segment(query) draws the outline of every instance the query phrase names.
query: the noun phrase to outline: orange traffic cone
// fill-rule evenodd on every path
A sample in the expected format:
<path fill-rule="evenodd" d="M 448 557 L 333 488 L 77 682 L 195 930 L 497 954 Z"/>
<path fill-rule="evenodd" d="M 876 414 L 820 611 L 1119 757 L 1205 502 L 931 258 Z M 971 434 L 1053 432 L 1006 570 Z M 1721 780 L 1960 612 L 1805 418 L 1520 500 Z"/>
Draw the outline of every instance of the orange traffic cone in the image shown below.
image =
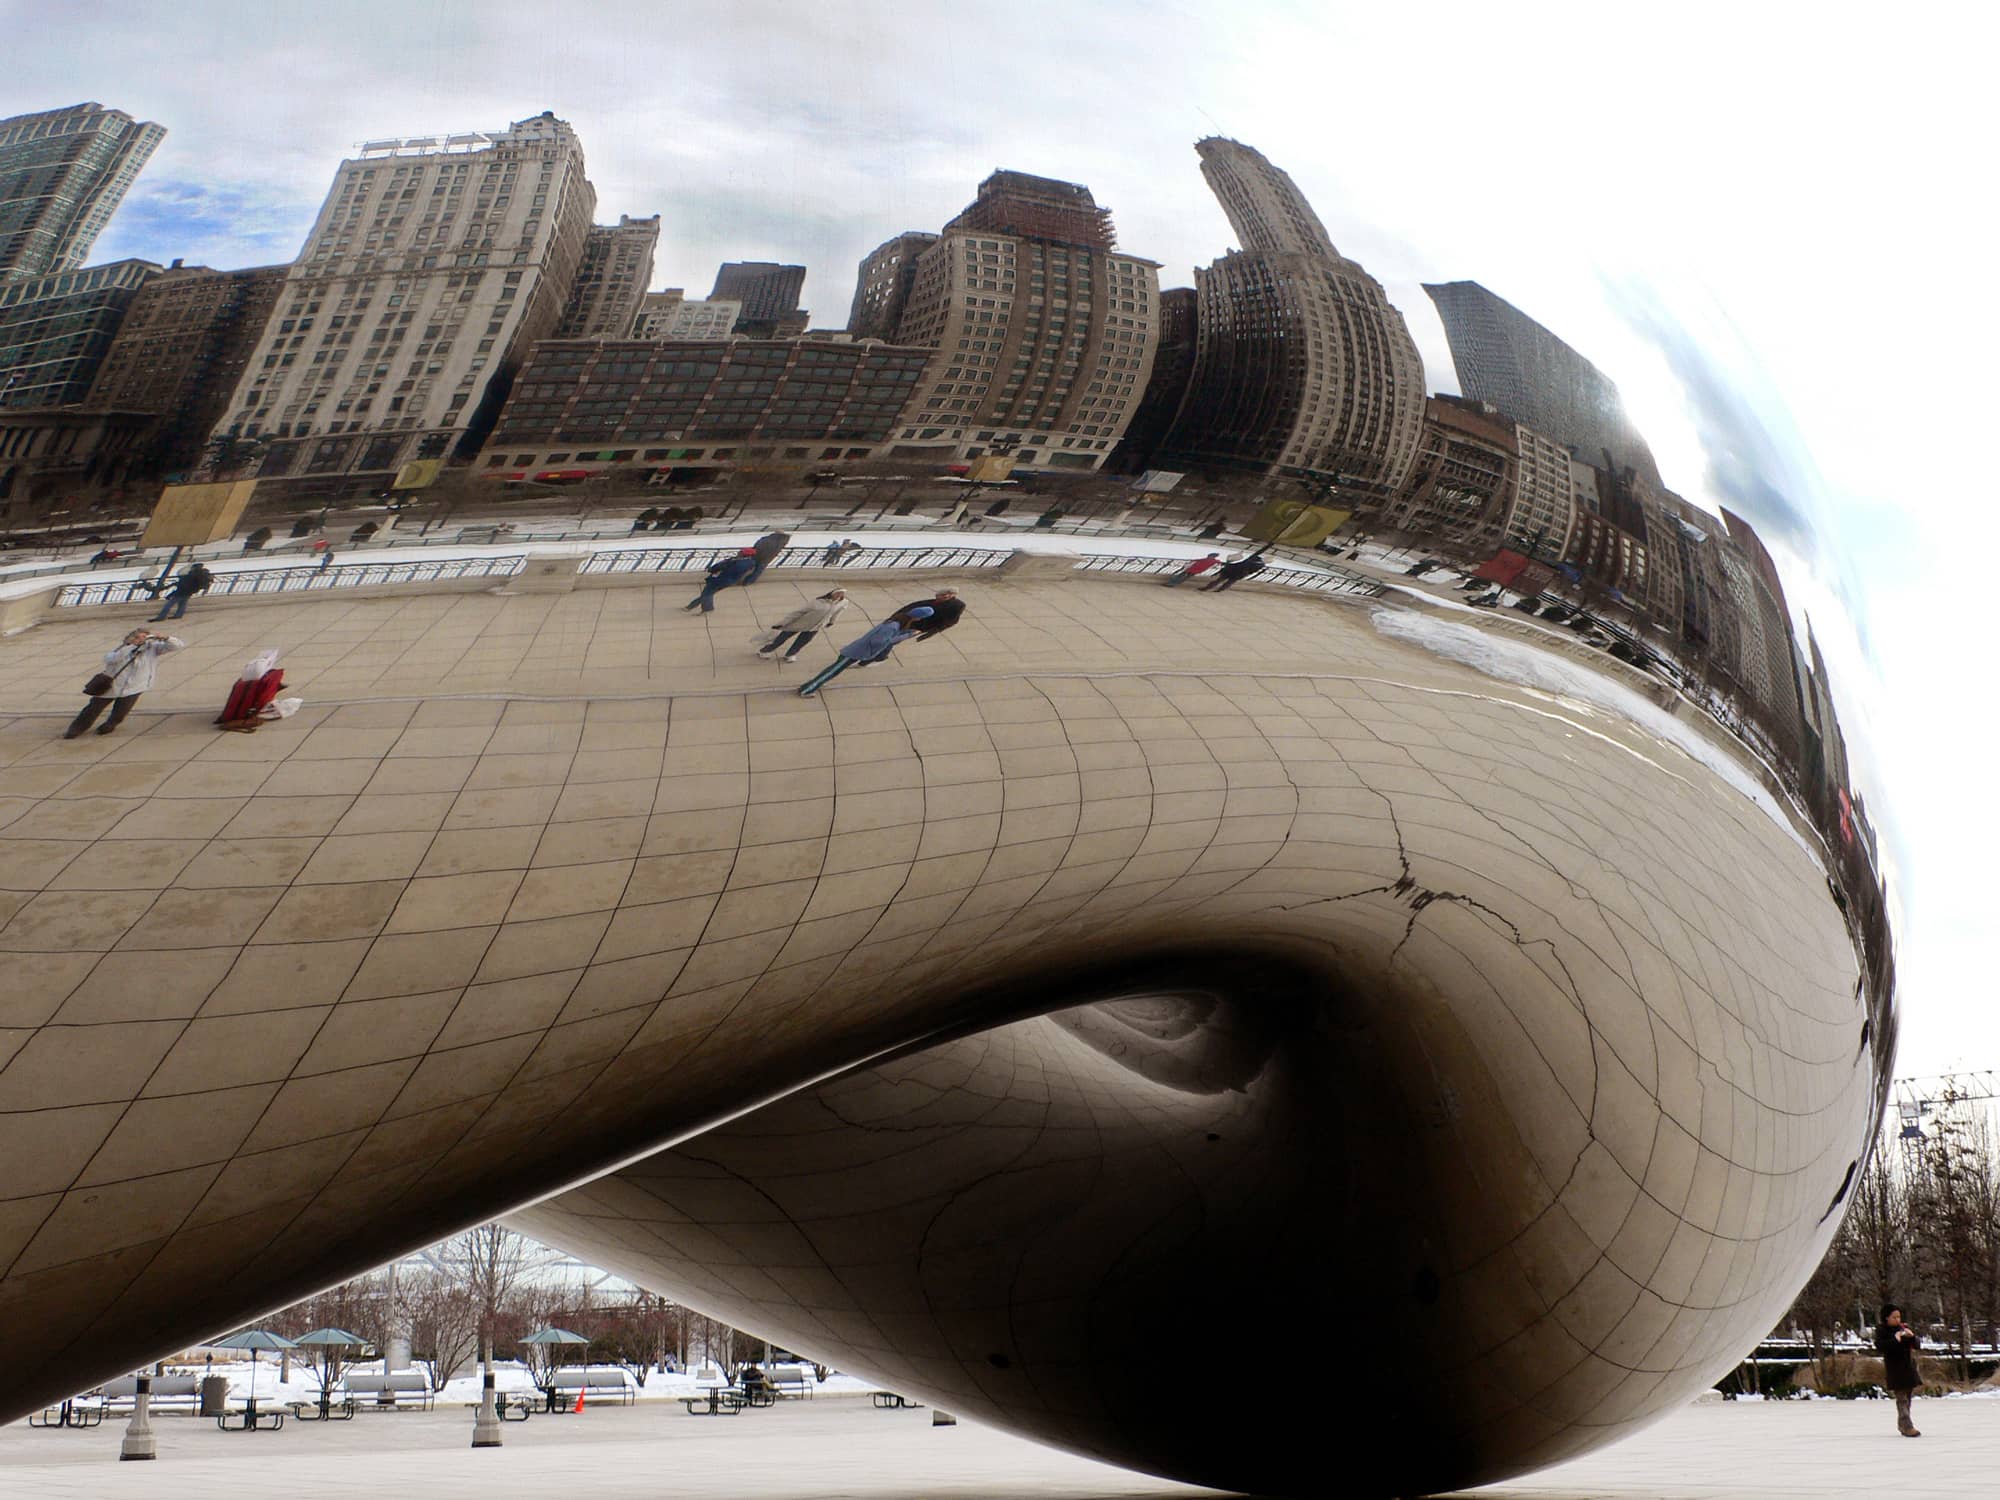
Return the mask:
<path fill-rule="evenodd" d="M 579 1414 L 584 1410 L 585 1398 L 585 1392 L 580 1388 L 578 1394 L 572 1413 Z"/>

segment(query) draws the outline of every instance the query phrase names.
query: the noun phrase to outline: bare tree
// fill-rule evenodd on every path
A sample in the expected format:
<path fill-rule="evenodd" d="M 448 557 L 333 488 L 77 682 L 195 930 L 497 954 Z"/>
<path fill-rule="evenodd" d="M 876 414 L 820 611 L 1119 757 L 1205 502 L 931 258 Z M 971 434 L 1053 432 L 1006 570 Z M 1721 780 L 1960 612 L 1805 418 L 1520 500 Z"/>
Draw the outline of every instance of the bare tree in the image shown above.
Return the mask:
<path fill-rule="evenodd" d="M 404 1271 L 398 1282 L 397 1308 L 411 1336 L 413 1355 L 427 1365 L 431 1387 L 438 1391 L 472 1359 L 478 1348 L 481 1326 L 480 1307 L 470 1287 L 459 1282 L 454 1276 L 435 1270 Z"/>
<path fill-rule="evenodd" d="M 1915 1173 L 1911 1191 L 1918 1268 L 1938 1303 L 1941 1318 L 1956 1343 L 1957 1377 L 1969 1382 L 1973 1317 L 1988 1277 L 1992 1246 L 1983 1217 L 1992 1177 L 1991 1153 L 1984 1132 L 1964 1112 L 1965 1094 L 1959 1082 L 1946 1079 L 1929 1130 L 1914 1158 Z"/>
<path fill-rule="evenodd" d="M 522 1236 L 493 1222 L 465 1232 L 444 1243 L 439 1258 L 454 1278 L 467 1289 L 477 1310 L 479 1357 L 483 1365 L 491 1363 L 498 1319 L 514 1294 L 530 1261 L 529 1243 Z"/>

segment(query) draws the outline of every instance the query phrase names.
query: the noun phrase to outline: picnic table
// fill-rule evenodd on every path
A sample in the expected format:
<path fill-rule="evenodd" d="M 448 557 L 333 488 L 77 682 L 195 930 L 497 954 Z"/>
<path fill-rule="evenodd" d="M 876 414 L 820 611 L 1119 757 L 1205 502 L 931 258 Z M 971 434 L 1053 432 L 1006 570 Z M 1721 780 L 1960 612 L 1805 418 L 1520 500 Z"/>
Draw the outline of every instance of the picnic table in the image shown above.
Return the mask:
<path fill-rule="evenodd" d="M 283 1408 L 260 1410 L 255 1398 L 245 1400 L 240 1407 L 222 1412 L 216 1418 L 218 1428 L 223 1431 L 238 1430 L 246 1432 L 281 1429 L 287 1414 Z"/>
<path fill-rule="evenodd" d="M 742 1393 L 730 1387 L 714 1386 L 704 1391 L 680 1398 L 690 1415 L 698 1416 L 737 1415 L 749 1402 Z"/>
<path fill-rule="evenodd" d="M 87 1429 L 100 1425 L 105 1418 L 105 1406 L 101 1399 L 71 1397 L 61 1402 L 59 1407 L 51 1407 L 30 1415 L 29 1426 L 37 1428 Z"/>
<path fill-rule="evenodd" d="M 871 1393 L 872 1404 L 879 1409 L 922 1409 L 922 1403 L 916 1402 L 898 1393 L 884 1390 L 879 1390 Z"/>

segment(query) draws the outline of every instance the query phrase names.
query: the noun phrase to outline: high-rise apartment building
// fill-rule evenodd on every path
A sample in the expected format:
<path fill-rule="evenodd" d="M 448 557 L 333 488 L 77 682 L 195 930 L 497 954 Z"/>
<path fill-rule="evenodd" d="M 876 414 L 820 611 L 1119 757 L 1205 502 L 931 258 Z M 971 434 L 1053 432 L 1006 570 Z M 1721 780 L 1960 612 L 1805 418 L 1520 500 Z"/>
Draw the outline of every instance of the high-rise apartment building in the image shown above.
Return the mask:
<path fill-rule="evenodd" d="M 651 277 L 661 225 L 658 214 L 638 220 L 622 214 L 617 225 L 592 226 L 586 239 L 582 261 L 556 336 L 568 338 L 627 338 L 641 309 Z"/>
<path fill-rule="evenodd" d="M 1580 354 L 1547 329 L 1476 282 L 1425 285 L 1444 326 L 1463 394 L 1487 402 L 1561 443 L 1592 465 L 1634 470 L 1643 481 L 1658 488 L 1662 483 L 1652 454 L 1625 414 L 1616 386 Z"/>
<path fill-rule="evenodd" d="M 724 263 L 720 268 L 709 300 L 731 300 L 742 304 L 735 331 L 754 337 L 771 337 L 783 333 L 803 331 L 810 319 L 798 306 L 806 274 L 805 266 L 758 262 Z"/>
<path fill-rule="evenodd" d="M 938 239 L 938 234 L 911 230 L 897 236 L 874 249 L 860 264 L 856 290 L 846 330 L 855 338 L 874 338 L 893 341 L 915 277 L 918 256 Z"/>
<path fill-rule="evenodd" d="M 190 469 L 197 463 L 209 433 L 226 410 L 277 303 L 289 269 L 284 265 L 226 271 L 176 265 L 148 281 L 131 301 L 83 403 L 90 409 L 153 413 L 155 417 L 135 466 L 162 474 Z"/>
<path fill-rule="evenodd" d="M 1334 251 L 1324 228 L 1288 176 L 1239 142 L 1210 138 L 1197 143 L 1204 171 L 1244 247 L 1197 271 L 1198 343 L 1189 391 L 1157 462 L 1166 467 L 1235 470 L 1329 483 L 1354 502 L 1389 500 L 1401 489 L 1417 456 L 1425 407 L 1423 364 L 1400 313 L 1364 268 Z"/>
<path fill-rule="evenodd" d="M 640 306 L 629 331 L 630 338 L 650 339 L 663 336 L 657 330 L 663 326 L 668 316 L 686 300 L 684 289 L 672 288 L 659 291 L 649 291 L 643 295 Z"/>
<path fill-rule="evenodd" d="M 1123 436 L 1151 374 L 1159 318 L 1158 263 L 1112 250 L 1108 212 L 1097 209 L 1083 186 L 1064 183 L 1050 215 L 1049 179 L 1001 171 L 982 184 L 978 201 L 921 254 L 896 341 L 936 350 L 903 416 L 893 456 L 947 463 L 979 456 L 997 444 L 1024 467 L 1082 471 L 1099 469 Z M 1010 231 L 966 227 L 975 210 L 980 223 L 1025 226 Z M 1026 232 L 1025 225 L 1058 231 L 1060 236 Z"/>
<path fill-rule="evenodd" d="M 595 201 L 579 139 L 567 123 L 546 112 L 499 131 L 367 142 L 357 157 L 343 162 L 220 429 L 269 441 L 260 478 L 320 479 L 330 491 L 377 483 L 409 459 L 442 458 L 473 445 L 496 411 L 513 370 L 531 345 L 554 331 L 569 297 L 589 233 Z"/>
<path fill-rule="evenodd" d="M 80 267 L 117 206 L 166 133 L 163 127 L 93 103 L 0 120 L 0 279 L 37 277 Z"/>
<path fill-rule="evenodd" d="M 634 337 L 651 340 L 728 339 L 734 335 L 742 309 L 741 303 L 726 299 L 683 299 L 642 312 L 635 324 Z"/>
<path fill-rule="evenodd" d="M 161 273 L 161 266 L 140 260 L 127 260 L 40 276 L 0 280 L 0 408 L 18 409 L 79 403 L 86 397 L 130 305 L 148 281 Z"/>

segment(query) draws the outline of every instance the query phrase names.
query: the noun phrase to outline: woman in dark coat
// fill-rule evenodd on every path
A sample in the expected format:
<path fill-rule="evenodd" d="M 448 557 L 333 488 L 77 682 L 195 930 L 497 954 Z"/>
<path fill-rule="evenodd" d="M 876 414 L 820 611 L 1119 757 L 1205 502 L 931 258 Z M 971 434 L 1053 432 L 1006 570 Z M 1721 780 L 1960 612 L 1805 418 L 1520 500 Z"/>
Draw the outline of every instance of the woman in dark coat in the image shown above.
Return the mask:
<path fill-rule="evenodd" d="M 1912 1423 L 1911 1404 L 1915 1391 L 1921 1383 L 1915 1359 L 1922 1342 L 1916 1332 L 1905 1323 L 1902 1310 L 1892 1304 L 1884 1307 L 1875 1335 L 1876 1345 L 1884 1360 L 1885 1373 L 1884 1384 L 1895 1401 L 1899 1433 L 1906 1437 L 1918 1437 L 1922 1434 Z"/>

